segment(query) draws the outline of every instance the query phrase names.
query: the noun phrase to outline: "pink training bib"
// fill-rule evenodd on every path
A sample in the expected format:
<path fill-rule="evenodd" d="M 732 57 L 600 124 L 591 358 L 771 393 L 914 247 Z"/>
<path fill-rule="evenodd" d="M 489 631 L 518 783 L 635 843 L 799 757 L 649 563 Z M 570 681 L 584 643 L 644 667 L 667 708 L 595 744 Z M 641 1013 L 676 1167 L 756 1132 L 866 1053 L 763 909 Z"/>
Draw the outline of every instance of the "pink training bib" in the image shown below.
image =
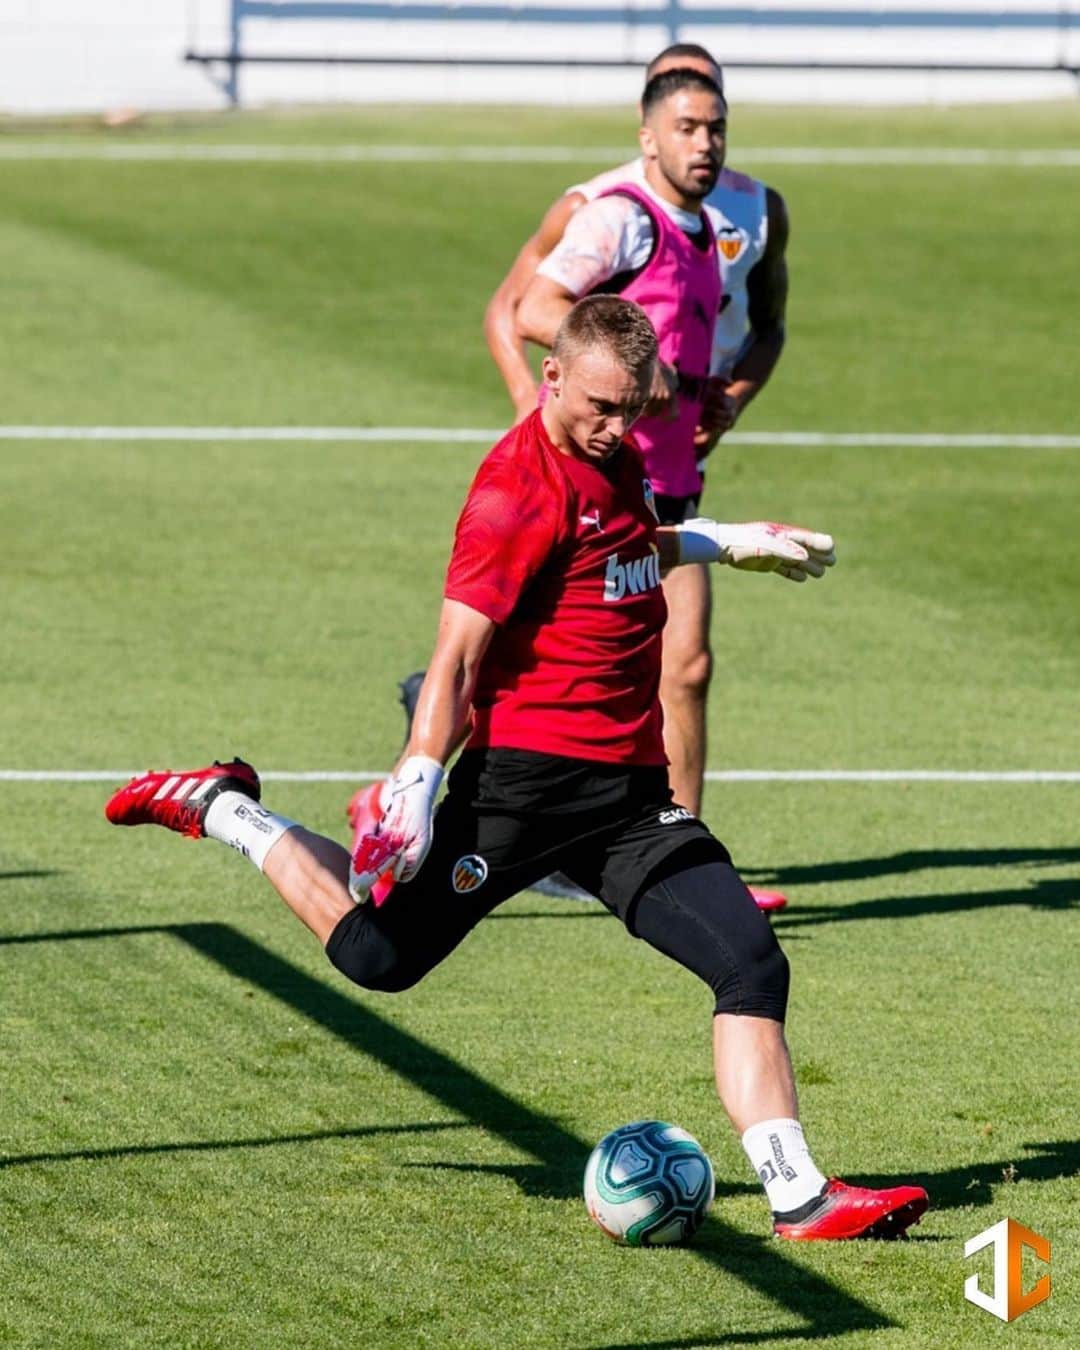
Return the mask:
<path fill-rule="evenodd" d="M 595 293 L 616 293 L 644 308 L 658 334 L 660 358 L 679 371 L 679 416 L 673 421 L 644 416 L 633 425 L 633 435 L 642 452 L 654 491 L 662 495 L 682 497 L 699 493 L 702 485 L 693 438 L 700 415 L 711 358 L 714 330 L 721 300 L 721 287 L 713 230 L 707 218 L 702 216 L 702 235 L 691 239 L 646 193 L 632 183 L 624 183 L 601 194 L 629 196 L 651 217 L 654 242 L 651 256 L 643 268 L 628 279 L 618 276 L 596 288 Z"/>

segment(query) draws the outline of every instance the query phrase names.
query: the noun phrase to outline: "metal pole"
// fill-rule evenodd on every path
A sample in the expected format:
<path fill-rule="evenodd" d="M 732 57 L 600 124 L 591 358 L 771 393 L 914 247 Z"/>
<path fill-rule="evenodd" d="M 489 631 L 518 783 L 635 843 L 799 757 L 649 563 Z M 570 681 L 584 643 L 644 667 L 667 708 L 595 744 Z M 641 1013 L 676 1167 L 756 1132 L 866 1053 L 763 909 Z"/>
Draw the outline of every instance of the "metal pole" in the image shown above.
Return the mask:
<path fill-rule="evenodd" d="M 243 0 L 230 0 L 230 18 L 228 71 L 225 84 L 225 90 L 230 106 L 237 109 L 240 105 L 239 86 L 239 68 L 241 57 L 241 8 Z"/>

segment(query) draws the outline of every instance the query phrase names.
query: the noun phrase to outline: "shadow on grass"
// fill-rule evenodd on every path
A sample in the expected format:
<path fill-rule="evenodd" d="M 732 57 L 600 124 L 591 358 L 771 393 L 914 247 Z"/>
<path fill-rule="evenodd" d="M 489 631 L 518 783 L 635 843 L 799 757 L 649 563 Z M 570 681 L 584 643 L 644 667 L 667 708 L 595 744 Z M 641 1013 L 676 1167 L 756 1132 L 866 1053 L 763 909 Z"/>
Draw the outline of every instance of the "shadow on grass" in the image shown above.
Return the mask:
<path fill-rule="evenodd" d="M 512 1180 L 529 1194 L 532 1181 L 528 1174 L 536 1165 L 486 1164 L 434 1161 L 404 1163 L 404 1167 L 504 1176 Z M 732 1182 L 728 1183 L 717 1179 L 715 1188 L 716 1200 L 760 1194 L 762 1189 L 756 1184 Z M 580 1177 L 573 1193 L 574 1198 L 581 1195 Z"/>
<path fill-rule="evenodd" d="M 221 923 L 42 933 L 0 939 L 0 943 L 99 939 L 148 933 L 166 934 L 178 939 L 234 977 L 263 990 L 359 1052 L 383 1064 L 468 1122 L 488 1131 L 533 1160 L 499 1169 L 530 1195 L 565 1199 L 579 1196 L 581 1175 L 591 1146 L 557 1121 L 514 1099 L 448 1055 L 398 1027 L 359 1002 L 315 978 Z M 802 1324 L 742 1333 L 725 1324 L 713 1339 L 685 1339 L 656 1345 L 752 1344 L 769 1340 L 826 1340 L 848 1331 L 885 1329 L 897 1324 L 826 1278 L 789 1260 L 770 1239 L 751 1238 L 712 1218 L 686 1255 L 740 1281 Z M 7 1166 L 19 1165 L 18 1158 L 5 1160 Z"/>
<path fill-rule="evenodd" d="M 116 927 L 96 929 L 76 929 L 0 935 L 0 946 L 58 942 L 71 940 L 92 939 L 103 939 L 151 934 L 173 934 L 177 931 L 174 927 L 165 925 L 144 925 L 141 926 Z"/>
<path fill-rule="evenodd" d="M 990 908 L 1021 907 L 1047 911 L 1067 911 L 1080 905 L 1080 878 L 1074 879 L 1041 879 L 1032 885 L 1009 890 L 983 891 L 967 894 L 937 894 L 878 898 L 837 905 L 816 906 L 802 910 L 796 908 L 774 916 L 774 924 L 779 935 L 789 935 L 794 930 L 831 923 L 870 920 L 912 918 L 929 915 L 954 914 Z"/>
<path fill-rule="evenodd" d="M 1041 910 L 1064 911 L 1080 906 L 1080 877 L 1059 879 L 1036 878 L 1029 884 L 1007 889 L 990 889 L 968 894 L 935 894 L 886 897 L 841 904 L 800 908 L 797 898 L 788 911 L 770 916 L 779 933 L 791 940 L 799 928 L 846 921 L 919 917 L 932 914 L 958 913 L 987 908 L 1023 906 Z M 856 881 L 936 869 L 1027 866 L 1033 868 L 1059 866 L 1080 862 L 1080 848 L 1007 848 L 912 850 L 889 855 L 774 868 L 740 868 L 740 872 L 749 883 L 774 885 L 781 888 Z M 556 912 L 533 910 L 494 914 L 488 917 L 497 921 L 528 919 L 598 919 L 611 916 L 601 905 L 582 903 L 579 908 Z"/>
<path fill-rule="evenodd" d="M 1010 847 L 1004 848 L 943 849 L 906 851 L 884 856 L 832 861 L 818 864 L 740 869 L 746 876 L 778 885 L 808 885 L 862 880 L 928 870 L 1022 865 L 1026 864 L 1050 866 L 1080 862 L 1080 848 L 1037 848 Z"/>
<path fill-rule="evenodd" d="M 1027 907 L 1036 910 L 1064 912 L 1080 906 L 1080 879 L 1037 879 L 1033 884 L 1008 890 L 989 890 L 966 894 L 938 894 L 886 897 L 833 905 L 816 905 L 800 908 L 797 899 L 789 910 L 768 915 L 778 934 L 789 942 L 797 938 L 800 929 L 832 923 L 870 920 L 915 918 L 924 916 L 966 912 L 990 908 Z M 580 911 L 529 911 L 491 914 L 485 921 L 532 919 L 563 920 L 612 918 L 605 908 L 583 904 Z"/>
<path fill-rule="evenodd" d="M 859 1315 L 852 1317 L 847 1294 L 836 1288 L 837 1302 L 831 1304 L 826 1281 L 816 1272 L 781 1255 L 787 1245 L 770 1237 L 748 1235 L 711 1216 L 693 1240 L 693 1254 L 719 1266 L 752 1288 L 759 1288 L 760 1271 L 769 1271 L 769 1279 L 780 1278 L 785 1283 L 782 1292 L 775 1287 L 763 1291 L 805 1320 L 803 1325 L 777 1326 L 748 1332 L 724 1325 L 712 1335 L 653 1340 L 645 1339 L 603 1343 L 590 1350 L 680 1350 L 687 1347 L 781 1344 L 838 1338 L 851 1331 L 893 1328 L 897 1324 L 871 1314 L 872 1320 L 860 1320 Z"/>
<path fill-rule="evenodd" d="M 845 1175 L 845 1179 L 853 1184 L 882 1188 L 906 1184 L 922 1184 L 930 1195 L 932 1211 L 988 1205 L 995 1200 L 994 1188 L 1005 1184 L 1025 1182 L 1047 1182 L 1080 1177 L 1080 1141 L 1048 1141 L 1041 1143 L 1024 1144 L 1024 1153 L 1009 1159 L 950 1169 L 935 1173 L 884 1175 L 877 1174 Z M 411 1167 L 507 1176 L 529 1193 L 531 1186 L 530 1165 L 476 1164 L 426 1161 L 402 1164 Z M 759 1186 L 750 1183 L 727 1182 L 717 1179 L 716 1201 L 759 1194 Z M 942 1240 L 924 1237 L 913 1230 L 912 1240 Z M 759 1239 L 741 1234 L 740 1241 L 756 1243 Z M 709 1228 L 717 1221 L 710 1218 Z"/>
<path fill-rule="evenodd" d="M 374 1126 L 278 1135 L 265 1137 L 186 1141 L 141 1145 L 118 1146 L 90 1149 L 0 1157 L 0 1170 L 26 1165 L 86 1161 L 110 1160 L 167 1154 L 212 1152 L 264 1148 L 285 1144 L 318 1142 L 400 1134 L 405 1135 L 471 1128 L 470 1122 L 426 1122 L 407 1125 Z"/>
<path fill-rule="evenodd" d="M 1080 1174 L 1080 1141 L 1049 1141 L 1025 1144 L 1023 1153 L 1009 1159 L 944 1170 L 940 1172 L 892 1177 L 869 1176 L 844 1178 L 861 1185 L 888 1186 L 913 1182 L 924 1186 L 930 1195 L 931 1211 L 991 1204 L 994 1200 L 994 1188 L 1008 1182 L 1045 1182 L 1073 1178 Z"/>
<path fill-rule="evenodd" d="M 807 1328 L 780 1328 L 776 1330 L 747 1333 L 723 1334 L 718 1337 L 696 1337 L 674 1340 L 607 1343 L 589 1348 L 589 1350 L 695 1350 L 699 1347 L 720 1347 L 725 1346 L 799 1342 L 821 1338 L 821 1332 Z"/>
<path fill-rule="evenodd" d="M 29 869 L 0 872 L 0 881 L 54 877 L 62 874 L 58 871 L 51 869 Z"/>

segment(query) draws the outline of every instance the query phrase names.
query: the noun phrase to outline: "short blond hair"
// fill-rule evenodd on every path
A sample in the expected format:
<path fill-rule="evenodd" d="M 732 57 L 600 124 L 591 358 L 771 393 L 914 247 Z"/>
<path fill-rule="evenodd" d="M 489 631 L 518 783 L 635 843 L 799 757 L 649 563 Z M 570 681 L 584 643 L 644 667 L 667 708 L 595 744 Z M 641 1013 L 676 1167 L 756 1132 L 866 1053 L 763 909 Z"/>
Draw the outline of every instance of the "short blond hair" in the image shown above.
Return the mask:
<path fill-rule="evenodd" d="M 636 379 L 643 379 L 658 358 L 658 343 L 655 331 L 646 313 L 639 305 L 615 295 L 592 295 L 578 301 L 562 320 L 550 351 L 564 366 L 582 351 L 600 349 L 609 351 L 626 371 Z"/>

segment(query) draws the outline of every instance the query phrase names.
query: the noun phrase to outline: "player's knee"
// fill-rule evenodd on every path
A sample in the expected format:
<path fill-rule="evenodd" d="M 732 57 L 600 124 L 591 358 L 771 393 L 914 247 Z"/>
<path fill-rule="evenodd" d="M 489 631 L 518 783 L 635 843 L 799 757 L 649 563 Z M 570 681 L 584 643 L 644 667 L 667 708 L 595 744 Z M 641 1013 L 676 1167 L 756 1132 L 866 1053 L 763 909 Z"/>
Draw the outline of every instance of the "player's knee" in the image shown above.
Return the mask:
<path fill-rule="evenodd" d="M 351 981 L 364 988 L 384 992 L 400 992 L 415 984 L 422 975 L 403 961 L 396 945 L 389 936 L 369 920 L 366 906 L 358 905 L 341 919 L 331 934 L 325 949 L 330 962 Z"/>
<path fill-rule="evenodd" d="M 736 969 L 726 965 L 715 982 L 711 982 L 715 997 L 715 1012 L 765 1017 L 782 1023 L 786 1017 L 790 978 L 789 961 L 773 937 L 770 943 L 763 943 L 741 961 Z"/>
<path fill-rule="evenodd" d="M 698 975 L 713 992 L 716 1012 L 763 1016 L 782 1022 L 786 1014 L 790 968 L 768 920 L 761 914 L 718 841 L 708 837 L 671 856 L 672 872 L 642 892 L 627 919 L 629 929 Z"/>

